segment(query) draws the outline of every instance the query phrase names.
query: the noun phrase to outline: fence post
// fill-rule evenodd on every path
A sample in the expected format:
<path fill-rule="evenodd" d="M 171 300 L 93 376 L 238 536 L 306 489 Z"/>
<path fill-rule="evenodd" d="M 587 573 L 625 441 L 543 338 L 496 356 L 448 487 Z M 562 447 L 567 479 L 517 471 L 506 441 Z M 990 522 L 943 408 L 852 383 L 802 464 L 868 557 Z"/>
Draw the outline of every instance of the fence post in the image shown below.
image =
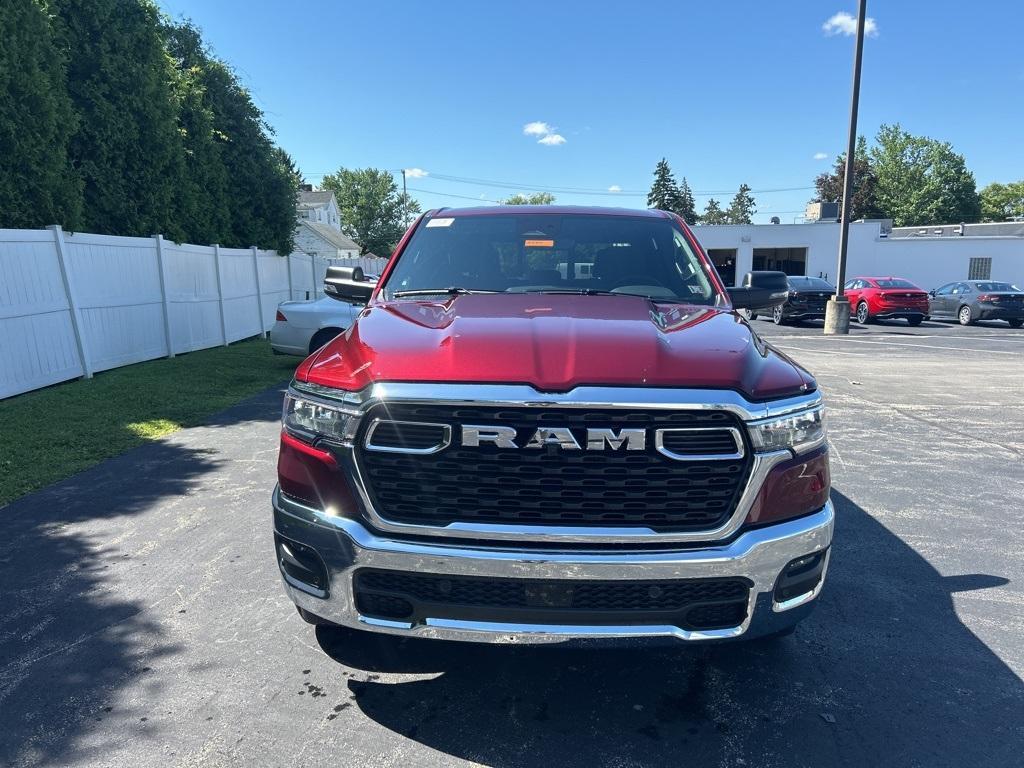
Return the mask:
<path fill-rule="evenodd" d="M 77 347 L 83 371 L 83 378 L 90 379 L 93 375 L 87 343 L 82 334 L 82 319 L 73 286 L 69 278 L 66 256 L 66 245 L 61 225 L 51 225 L 47 227 L 54 233 L 55 244 L 62 280 L 68 302 L 71 319 Z"/>
<path fill-rule="evenodd" d="M 226 330 L 226 324 L 224 304 L 224 299 L 220 263 L 220 248 L 219 244 L 213 244 L 216 275 L 216 282 L 218 294 L 220 318 L 222 332 L 223 346 L 228 346 L 228 340 Z"/>
<path fill-rule="evenodd" d="M 163 238 L 161 234 L 153 235 L 155 241 L 157 262 L 162 302 L 162 306 L 167 352 L 166 358 L 175 358 L 173 347 L 169 314 L 169 303 L 166 284 L 167 284 L 166 272 L 163 254 Z"/>
<path fill-rule="evenodd" d="M 310 253 L 312 280 L 312 299 L 316 301 L 317 295 L 317 278 L 316 257 L 316 253 Z"/>
<path fill-rule="evenodd" d="M 261 337 L 266 339 L 267 335 L 263 309 L 263 300 L 260 275 L 257 246 L 253 245 L 251 248 L 253 259 L 254 271 L 256 283 L 257 301 L 259 316 L 259 324 Z"/>
<path fill-rule="evenodd" d="M 294 300 L 292 267 L 292 254 L 290 253 L 286 255 L 286 262 L 288 282 L 288 300 L 290 301 Z"/>

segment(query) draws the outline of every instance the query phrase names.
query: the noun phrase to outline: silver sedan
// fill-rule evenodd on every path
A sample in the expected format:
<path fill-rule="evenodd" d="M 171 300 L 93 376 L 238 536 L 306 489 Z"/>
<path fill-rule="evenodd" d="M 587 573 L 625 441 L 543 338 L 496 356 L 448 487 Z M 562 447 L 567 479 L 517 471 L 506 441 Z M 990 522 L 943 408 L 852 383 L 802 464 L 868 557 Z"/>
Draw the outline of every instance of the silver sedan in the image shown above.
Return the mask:
<path fill-rule="evenodd" d="M 326 344 L 336 336 L 349 328 L 361 310 L 361 306 L 348 303 L 327 296 L 313 301 L 286 301 L 278 306 L 275 323 L 270 332 L 271 347 L 276 353 L 294 355 L 305 357 Z"/>

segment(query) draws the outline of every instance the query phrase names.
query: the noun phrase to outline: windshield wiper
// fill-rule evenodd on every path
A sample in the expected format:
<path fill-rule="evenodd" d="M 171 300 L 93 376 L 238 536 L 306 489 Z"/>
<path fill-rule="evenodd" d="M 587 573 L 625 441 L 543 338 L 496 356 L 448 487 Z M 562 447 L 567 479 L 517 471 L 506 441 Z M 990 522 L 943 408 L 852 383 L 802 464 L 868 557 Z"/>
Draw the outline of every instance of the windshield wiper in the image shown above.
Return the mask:
<path fill-rule="evenodd" d="M 603 296 L 607 295 L 614 296 L 624 296 L 644 298 L 654 302 L 670 302 L 674 303 L 682 301 L 677 297 L 658 297 L 645 294 L 641 294 L 612 290 L 589 288 L 568 289 L 558 288 L 553 289 L 536 289 L 523 291 L 520 293 L 540 294 Z"/>
<path fill-rule="evenodd" d="M 497 291 L 486 289 L 471 289 L 460 287 L 448 287 L 446 288 L 420 289 L 414 289 L 394 291 L 392 297 L 397 298 L 410 296 L 429 295 L 447 295 L 452 296 L 472 294 L 488 294 L 499 293 Z"/>

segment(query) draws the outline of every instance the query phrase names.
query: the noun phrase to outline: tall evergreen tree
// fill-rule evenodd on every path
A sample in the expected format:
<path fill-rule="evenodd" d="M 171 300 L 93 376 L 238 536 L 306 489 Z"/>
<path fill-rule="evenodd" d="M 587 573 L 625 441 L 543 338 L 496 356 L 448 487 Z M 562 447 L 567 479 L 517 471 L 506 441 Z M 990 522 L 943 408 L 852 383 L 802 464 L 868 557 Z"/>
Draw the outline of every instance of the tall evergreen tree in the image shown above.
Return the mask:
<path fill-rule="evenodd" d="M 719 203 L 715 198 L 709 199 L 703 214 L 700 219 L 700 224 L 711 225 L 719 225 L 729 223 L 726 214 L 721 208 Z"/>
<path fill-rule="evenodd" d="M 183 217 L 185 239 L 191 242 L 236 245 L 231 220 L 231 182 L 224 163 L 221 139 L 215 124 L 215 116 L 206 91 L 205 76 L 211 59 L 198 29 L 191 22 L 171 23 L 164 21 L 162 30 L 169 54 L 178 72 L 176 83 L 180 107 L 178 117 L 183 144 L 186 179 L 180 191 L 179 209 Z"/>
<path fill-rule="evenodd" d="M 164 233 L 179 239 L 183 236 L 180 191 L 187 182 L 182 142 L 177 123 L 177 103 L 172 89 L 173 71 L 158 26 L 158 12 L 149 0 L 50 0 L 49 7 L 54 16 L 54 27 L 61 49 L 68 52 L 67 75 L 68 92 L 79 121 L 70 143 L 70 154 L 84 182 L 83 228 L 98 233 Z"/>
<path fill-rule="evenodd" d="M 666 159 L 662 158 L 657 164 L 654 174 L 655 179 L 647 198 L 647 204 L 649 208 L 661 210 L 672 211 L 678 203 L 679 190 Z"/>
<path fill-rule="evenodd" d="M 35 228 L 58 223 L 70 229 L 78 228 L 82 207 L 82 186 L 68 155 L 69 142 L 76 123 L 66 88 L 65 59 L 55 42 L 44 6 L 37 0 L 4 0 L 0 5 L 0 95 L 0 196 L 0 228 Z"/>
<path fill-rule="evenodd" d="M 678 189 L 676 201 L 676 207 L 672 210 L 683 218 L 686 223 L 691 225 L 696 224 L 698 218 L 696 212 L 694 196 L 685 177 L 683 177 Z"/>
<path fill-rule="evenodd" d="M 727 223 L 732 224 L 748 224 L 752 223 L 752 216 L 756 211 L 755 199 L 750 195 L 751 188 L 745 183 L 740 186 L 738 191 L 731 202 L 729 207 L 726 212 Z"/>
<path fill-rule="evenodd" d="M 214 116 L 214 129 L 221 143 L 221 153 L 231 188 L 226 200 L 231 226 L 231 243 L 240 247 L 255 243 L 275 248 L 281 253 L 290 252 L 296 217 L 297 180 L 271 140 L 272 130 L 246 90 L 226 64 L 211 57 L 205 66 L 203 81 L 207 99 Z"/>

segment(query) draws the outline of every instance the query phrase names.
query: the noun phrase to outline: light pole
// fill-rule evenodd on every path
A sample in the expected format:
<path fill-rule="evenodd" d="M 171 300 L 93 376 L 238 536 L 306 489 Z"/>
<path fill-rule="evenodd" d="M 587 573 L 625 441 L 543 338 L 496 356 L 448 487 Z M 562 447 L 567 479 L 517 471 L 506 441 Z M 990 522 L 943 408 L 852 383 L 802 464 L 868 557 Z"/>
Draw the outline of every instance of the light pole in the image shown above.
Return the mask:
<path fill-rule="evenodd" d="M 841 223 L 835 296 L 827 303 L 824 330 L 825 335 L 848 334 L 850 321 L 850 304 L 844 293 L 850 217 L 850 202 L 855 164 L 856 135 L 863 46 L 866 16 L 866 0 L 860 0 L 858 15 L 848 142 L 845 164 L 843 195 L 841 210 Z"/>
<path fill-rule="evenodd" d="M 408 206 L 408 200 L 406 182 L 406 169 L 403 168 L 401 172 L 403 181 L 403 198 L 402 202 L 403 224 L 407 228 L 409 223 Z"/>

